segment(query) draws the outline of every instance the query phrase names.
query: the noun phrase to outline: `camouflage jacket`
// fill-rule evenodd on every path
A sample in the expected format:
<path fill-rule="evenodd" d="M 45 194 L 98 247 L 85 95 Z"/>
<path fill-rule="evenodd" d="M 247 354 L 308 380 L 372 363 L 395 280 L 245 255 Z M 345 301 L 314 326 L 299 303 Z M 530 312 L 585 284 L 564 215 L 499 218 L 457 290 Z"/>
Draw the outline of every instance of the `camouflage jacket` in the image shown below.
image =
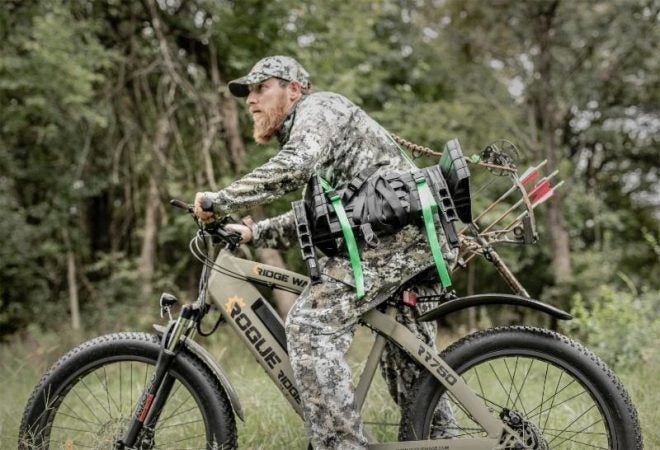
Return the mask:
<path fill-rule="evenodd" d="M 207 193 L 213 200 L 216 213 L 225 214 L 237 212 L 270 202 L 287 193 L 305 186 L 312 175 L 320 174 L 334 186 L 349 182 L 362 170 L 381 161 L 390 161 L 382 170 L 391 171 L 411 170 L 412 166 L 404 157 L 385 129 L 371 118 L 360 108 L 343 96 L 328 91 L 303 96 L 289 113 L 277 135 L 281 150 L 264 164 L 217 193 Z M 253 227 L 253 242 L 255 246 L 285 247 L 297 242 L 291 211 L 282 215 L 258 222 Z"/>

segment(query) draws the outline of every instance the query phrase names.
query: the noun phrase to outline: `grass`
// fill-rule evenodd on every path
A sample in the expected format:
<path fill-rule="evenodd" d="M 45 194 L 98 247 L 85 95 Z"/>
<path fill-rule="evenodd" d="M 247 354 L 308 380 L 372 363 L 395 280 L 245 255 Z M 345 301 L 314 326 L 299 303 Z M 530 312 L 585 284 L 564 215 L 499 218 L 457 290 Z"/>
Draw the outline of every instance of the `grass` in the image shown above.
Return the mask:
<path fill-rule="evenodd" d="M 296 415 L 264 372 L 242 348 L 238 339 L 227 329 L 215 334 L 208 343 L 213 354 L 218 356 L 238 394 L 245 413 L 245 422 L 238 421 L 239 444 L 241 449 L 305 449 L 307 445 L 306 433 L 301 419 Z M 34 386 L 48 366 L 59 356 L 81 339 L 67 334 L 49 336 L 29 337 L 21 341 L 0 347 L 0 378 L 2 385 L 0 392 L 0 449 L 16 448 L 17 433 L 23 408 Z M 646 449 L 660 448 L 660 430 L 657 426 L 660 421 L 660 376 L 660 364 L 639 365 L 633 370 L 619 371 L 619 375 L 629 392 L 639 412 Z M 368 411 L 388 411 L 388 421 L 398 422 L 398 411 L 386 394 L 379 398 L 369 398 L 366 407 Z M 363 362 L 365 353 L 364 347 L 369 338 L 363 333 L 357 336 L 356 343 L 350 354 L 350 363 L 357 368 Z M 378 392 L 385 393 L 382 380 L 377 375 Z M 372 430 L 374 434 L 389 433 L 392 437 L 397 431 Z M 364 421 L 370 421 L 370 413 L 366 412 Z"/>

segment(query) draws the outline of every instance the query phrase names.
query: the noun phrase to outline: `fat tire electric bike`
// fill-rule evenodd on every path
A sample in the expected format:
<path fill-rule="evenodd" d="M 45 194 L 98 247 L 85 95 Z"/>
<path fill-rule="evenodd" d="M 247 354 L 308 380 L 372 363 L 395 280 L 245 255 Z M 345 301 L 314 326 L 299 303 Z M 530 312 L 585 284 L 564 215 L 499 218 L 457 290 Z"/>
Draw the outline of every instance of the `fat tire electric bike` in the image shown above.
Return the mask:
<path fill-rule="evenodd" d="M 236 257 L 239 236 L 224 229 L 224 219 L 202 227 L 191 242 L 191 251 L 204 263 L 197 300 L 182 306 L 177 317 L 153 333 L 128 332 L 105 335 L 81 344 L 60 358 L 41 379 L 29 399 L 20 426 L 18 449 L 231 449 L 237 447 L 236 417 L 244 420 L 244 411 L 234 388 L 217 360 L 193 337 L 210 334 L 200 326 L 213 304 L 220 306 L 220 318 L 211 332 L 221 323 L 231 326 L 297 413 L 302 415 L 299 393 L 289 364 L 283 322 L 256 286 L 268 286 L 299 294 L 309 285 L 309 279 L 301 274 Z M 401 298 L 417 281 L 407 279 L 382 305 L 364 314 L 360 323 L 375 333 L 375 339 L 356 387 L 356 398 L 362 408 L 387 342 L 395 343 L 425 369 L 401 413 L 395 442 L 379 442 L 370 434 L 370 449 L 398 449 L 488 450 L 605 449 L 630 450 L 643 448 L 637 413 L 619 378 L 595 355 L 579 343 L 552 331 L 526 326 L 498 327 L 470 334 L 437 354 L 394 318 L 397 307 L 401 307 Z M 417 320 L 436 320 L 450 313 L 483 304 L 513 305 L 531 308 L 561 320 L 571 318 L 567 312 L 523 295 L 490 294 L 449 298 Z M 435 440 L 434 416 L 440 398 L 449 398 L 455 422 Z M 160 299 L 161 314 L 168 313 L 177 300 L 171 294 L 163 294 Z M 493 249 L 489 250 L 490 261 L 500 261 Z M 516 284 L 507 270 L 504 278 Z"/>

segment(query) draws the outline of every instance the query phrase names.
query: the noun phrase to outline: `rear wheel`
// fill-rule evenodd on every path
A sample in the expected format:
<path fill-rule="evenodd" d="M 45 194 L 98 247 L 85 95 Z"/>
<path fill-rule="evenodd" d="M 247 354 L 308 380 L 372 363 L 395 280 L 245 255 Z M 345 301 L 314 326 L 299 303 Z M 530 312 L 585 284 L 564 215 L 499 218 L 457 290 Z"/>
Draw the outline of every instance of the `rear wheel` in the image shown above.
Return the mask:
<path fill-rule="evenodd" d="M 468 336 L 445 350 L 441 356 L 464 380 L 496 415 L 506 422 L 523 441 L 526 449 L 536 450 L 557 449 L 565 450 L 594 449 L 632 450 L 643 448 L 637 413 L 620 381 L 599 358 L 579 344 L 557 333 L 531 327 L 508 327 L 488 330 Z M 437 432 L 431 426 L 434 411 L 441 395 L 448 391 L 428 372 L 417 384 L 410 403 L 403 415 L 400 440 L 428 439 Z M 483 437 L 486 433 L 449 394 L 456 421 L 449 431 L 457 437 Z"/>
<path fill-rule="evenodd" d="M 120 439 L 153 372 L 159 353 L 159 337 L 142 333 L 120 333 L 100 337 L 76 347 L 56 362 L 35 389 L 26 407 L 20 429 L 19 449 L 110 449 Z M 208 368 L 192 355 L 181 353 L 176 358 L 169 373 L 173 378 L 174 384 L 153 431 L 145 430 L 135 447 L 139 449 L 197 449 L 236 448 L 236 431 L 232 409 L 224 391 Z"/>

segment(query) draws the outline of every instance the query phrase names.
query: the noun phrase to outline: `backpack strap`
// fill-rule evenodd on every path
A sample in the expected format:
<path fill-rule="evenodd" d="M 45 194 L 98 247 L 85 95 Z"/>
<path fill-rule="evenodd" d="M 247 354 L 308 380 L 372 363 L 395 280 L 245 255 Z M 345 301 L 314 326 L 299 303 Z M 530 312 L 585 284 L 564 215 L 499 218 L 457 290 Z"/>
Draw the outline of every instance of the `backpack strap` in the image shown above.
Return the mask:
<path fill-rule="evenodd" d="M 361 171 L 347 184 L 346 188 L 343 193 L 342 198 L 343 202 L 348 203 L 351 199 L 361 188 L 366 180 L 370 178 L 380 167 L 391 164 L 388 161 L 380 161 L 374 165 L 366 168 Z"/>
<path fill-rule="evenodd" d="M 376 182 L 376 191 L 386 200 L 386 204 L 391 208 L 397 219 L 399 228 L 404 226 L 406 223 L 406 212 L 399 198 L 396 194 L 396 191 L 390 186 L 389 182 L 381 177 Z"/>
<path fill-rule="evenodd" d="M 334 209 L 340 224 L 346 245 L 350 260 L 356 285 L 356 294 L 358 299 L 362 298 L 365 294 L 364 282 L 361 262 L 356 240 L 347 216 L 341 201 L 341 197 L 328 182 L 319 176 L 320 182 Z"/>
<path fill-rule="evenodd" d="M 445 289 L 452 285 L 450 277 L 440 248 L 434 223 L 434 217 L 437 213 L 437 205 L 424 176 L 420 171 L 416 171 L 413 175 L 418 188 L 425 230 L 434 261 L 442 284 Z"/>

